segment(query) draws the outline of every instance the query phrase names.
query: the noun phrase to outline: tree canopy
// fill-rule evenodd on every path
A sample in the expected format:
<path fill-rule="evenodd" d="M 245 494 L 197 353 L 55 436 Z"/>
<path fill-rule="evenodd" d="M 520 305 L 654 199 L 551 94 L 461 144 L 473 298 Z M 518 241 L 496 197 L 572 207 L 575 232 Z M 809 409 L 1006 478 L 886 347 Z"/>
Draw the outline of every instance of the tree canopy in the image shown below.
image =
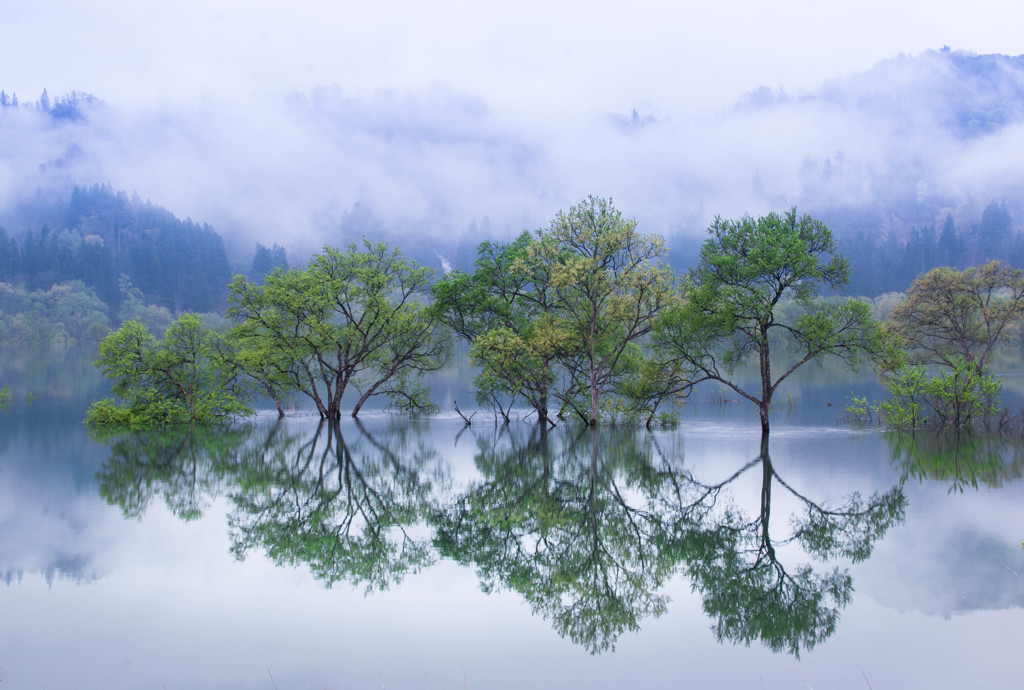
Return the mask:
<path fill-rule="evenodd" d="M 888 318 L 890 326 L 906 343 L 912 360 L 929 364 L 948 365 L 951 355 L 961 356 L 980 373 L 985 367 L 996 347 L 1018 332 L 1020 323 L 1024 318 L 1024 273 L 995 260 L 982 265 L 960 271 L 947 267 L 934 268 L 916 279 L 907 292 L 905 301 L 895 307 Z"/>
<path fill-rule="evenodd" d="M 195 422 L 203 423 L 252 414 L 248 403 L 252 397 L 252 389 L 243 379 L 234 361 L 234 350 L 222 334 L 203 327 L 200 316 L 184 313 L 168 329 L 159 341 L 138 321 L 128 321 L 100 343 L 97 364 L 112 382 L 113 399 L 101 399 L 89 408 L 86 421 L 93 425 L 143 426 Z"/>
<path fill-rule="evenodd" d="M 501 405 L 500 396 L 512 400 L 520 396 L 532 406 L 541 420 L 549 421 L 548 396 L 554 396 L 565 410 L 589 425 L 597 424 L 608 391 L 639 370 L 639 340 L 649 333 L 659 312 L 672 297 L 673 276 L 662 260 L 666 253 L 661 237 L 639 234 L 635 220 L 625 218 L 609 199 L 590 197 L 556 216 L 547 228 L 523 234 L 511 244 L 482 243 L 473 274 L 455 272 L 439 282 L 434 291 L 441 318 L 472 344 L 471 358 L 482 370 L 476 381 L 484 399 Z"/>
<path fill-rule="evenodd" d="M 431 271 L 405 259 L 396 248 L 364 240 L 361 248 L 354 243 L 344 252 L 328 246 L 304 268 L 278 269 L 265 277 L 263 284 L 255 284 L 240 275 L 231 282 L 228 313 L 237 325 L 232 334 L 243 353 L 271 364 L 274 386 L 283 393 L 290 390 L 309 396 L 323 418 L 340 418 L 342 398 L 351 385 L 360 394 L 352 410 L 353 418 L 372 395 L 387 395 L 395 408 L 420 411 L 435 409 L 421 376 L 442 367 L 449 355 L 450 341 L 447 330 L 434 317 L 427 300 Z"/>
<path fill-rule="evenodd" d="M 679 305 L 665 311 L 657 326 L 655 340 L 665 365 L 688 371 L 693 381 L 711 380 L 721 382 L 758 406 L 763 430 L 768 431 L 772 399 L 780 384 L 802 365 L 829 355 L 854 368 L 868 355 L 881 354 L 886 348 L 883 330 L 871 316 L 868 304 L 859 300 L 821 300 L 822 289 L 839 290 L 849 281 L 849 268 L 826 225 L 806 215 L 798 216 L 795 208 L 783 215 L 772 213 L 756 219 L 747 217 L 735 221 L 716 218 L 709 228 L 709 236 L 701 248 L 699 264 L 690 273 L 683 286 Z M 756 388 L 745 385 L 735 374 L 736 367 L 751 358 L 757 361 L 759 378 Z M 779 307 L 782 300 L 792 300 L 803 312 L 792 321 L 780 318 Z M 789 359 L 775 372 L 777 344 Z"/>

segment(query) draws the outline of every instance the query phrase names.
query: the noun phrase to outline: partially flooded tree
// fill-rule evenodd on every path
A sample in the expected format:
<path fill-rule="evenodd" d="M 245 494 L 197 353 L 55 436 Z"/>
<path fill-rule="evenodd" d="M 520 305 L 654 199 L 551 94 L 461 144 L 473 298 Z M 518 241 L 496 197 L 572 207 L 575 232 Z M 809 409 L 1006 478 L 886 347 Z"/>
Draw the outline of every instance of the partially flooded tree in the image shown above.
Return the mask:
<path fill-rule="evenodd" d="M 538 233 L 538 240 L 531 251 L 531 258 L 546 267 L 556 299 L 553 327 L 565 337 L 558 360 L 571 383 L 561 400 L 587 424 L 596 425 L 600 414 L 602 398 L 608 389 L 636 372 L 640 359 L 635 344 L 652 330 L 656 318 L 672 299 L 674 279 L 670 271 L 662 262 L 667 253 L 661 236 L 639 234 L 635 220 L 625 218 L 609 201 L 592 196 L 565 212 L 559 212 L 547 230 Z"/>
<path fill-rule="evenodd" d="M 482 369 L 476 384 L 486 400 L 497 394 L 513 400 L 520 396 L 534 408 L 542 421 L 549 421 L 549 396 L 559 400 L 563 412 L 572 412 L 588 425 L 597 423 L 606 395 L 628 377 L 638 375 L 639 361 L 637 343 L 650 332 L 655 317 L 673 296 L 673 277 L 662 261 L 666 252 L 660 237 L 639 234 L 635 221 L 624 217 L 609 200 L 591 197 L 565 212 L 559 212 L 548 228 L 524 234 L 508 245 L 482 243 L 473 274 L 455 272 L 437 284 L 433 293 L 443 318 L 453 329 L 472 343 L 471 361 Z"/>
<path fill-rule="evenodd" d="M 259 286 L 238 275 L 231 283 L 228 314 L 238 324 L 233 334 L 243 351 L 253 351 L 276 365 L 274 383 L 281 391 L 294 390 L 311 398 L 322 418 L 339 419 L 342 397 L 351 385 L 360 393 L 351 413 L 355 418 L 370 396 L 386 395 L 394 408 L 415 411 L 434 410 L 423 376 L 442 367 L 448 357 L 450 344 L 447 331 L 435 318 L 428 305 L 430 270 L 404 258 L 397 249 L 364 240 L 362 248 L 352 243 L 345 253 L 329 246 L 311 259 L 306 269 L 274 270 Z"/>
<path fill-rule="evenodd" d="M 496 408 L 507 421 L 509 408 L 520 398 L 530 405 L 542 422 L 550 423 L 549 396 L 556 381 L 554 360 L 558 350 L 559 337 L 550 327 L 553 294 L 548 275 L 541 266 L 528 260 L 533 238 L 528 231 L 509 243 L 485 242 L 480 244 L 473 272 L 452 271 L 433 286 L 434 307 L 439 319 L 472 345 L 469 361 L 481 370 L 475 380 L 478 403 Z"/>
<path fill-rule="evenodd" d="M 762 430 L 767 433 L 773 397 L 779 386 L 803 364 L 830 356 L 855 369 L 867 356 L 882 354 L 888 348 L 884 332 L 871 315 L 869 305 L 859 300 L 823 300 L 819 296 L 822 289 L 842 289 L 849 281 L 849 264 L 839 253 L 829 227 L 807 215 L 798 216 L 794 208 L 784 215 L 773 213 L 756 219 L 748 217 L 735 221 L 716 218 L 701 249 L 699 266 L 692 270 L 683 288 L 681 305 L 666 311 L 656 330 L 655 341 L 664 360 L 692 374 L 693 381 L 719 381 L 759 407 Z M 747 387 L 733 374 L 739 365 L 753 358 L 758 364 L 759 380 L 756 388 Z M 803 313 L 792 322 L 779 318 L 779 305 L 784 300 L 793 300 Z M 789 358 L 780 371 L 776 370 L 778 350 Z"/>
<path fill-rule="evenodd" d="M 232 345 L 220 334 L 203 326 L 199 315 L 183 314 L 167 330 L 162 339 L 156 339 L 139 321 L 128 321 L 117 331 L 108 335 L 100 344 L 97 364 L 112 382 L 113 399 L 107 398 L 94 403 L 88 410 L 86 420 L 91 425 L 149 426 L 159 424 L 209 422 L 253 414 L 248 404 L 254 391 L 240 373 Z"/>

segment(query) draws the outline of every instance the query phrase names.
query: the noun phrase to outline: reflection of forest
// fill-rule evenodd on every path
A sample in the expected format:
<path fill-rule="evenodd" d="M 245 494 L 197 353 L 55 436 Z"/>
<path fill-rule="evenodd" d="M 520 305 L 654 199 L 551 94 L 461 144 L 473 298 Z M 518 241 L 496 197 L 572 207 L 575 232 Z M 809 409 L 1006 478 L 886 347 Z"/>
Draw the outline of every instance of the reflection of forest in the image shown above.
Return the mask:
<path fill-rule="evenodd" d="M 252 425 L 229 429 L 180 429 L 167 433 L 132 433 L 108 439 L 112 453 L 100 476 L 102 494 L 130 516 L 139 516 L 157 495 L 181 518 L 195 517 L 218 495 L 233 503 L 228 519 L 233 553 L 239 558 L 258 548 L 279 564 L 303 564 L 328 585 L 341 580 L 379 590 L 443 556 L 475 569 L 484 591 L 513 590 L 561 634 L 594 653 L 612 648 L 621 634 L 666 611 L 665 582 L 682 572 L 699 594 L 719 640 L 749 644 L 758 640 L 772 649 L 797 654 L 831 635 L 852 591 L 851 576 L 837 565 L 815 566 L 793 562 L 792 542 L 816 561 L 865 559 L 888 528 L 904 519 L 904 498 L 900 485 L 866 500 L 853 493 L 840 506 L 826 506 L 796 492 L 776 473 L 764 438 L 759 455 L 719 483 L 703 483 L 684 468 L 682 458 L 663 454 L 651 433 L 614 428 L 548 431 L 539 426 L 506 426 L 492 436 L 479 436 L 474 460 L 479 477 L 452 493 L 449 468 L 422 427 L 400 423 L 374 434 L 361 427 L 325 423 L 303 436 L 281 425 L 267 429 Z M 760 468 L 762 499 L 754 517 L 732 506 L 730 488 L 738 479 Z M 773 487 L 781 487 L 799 506 L 783 536 L 772 522 Z"/>

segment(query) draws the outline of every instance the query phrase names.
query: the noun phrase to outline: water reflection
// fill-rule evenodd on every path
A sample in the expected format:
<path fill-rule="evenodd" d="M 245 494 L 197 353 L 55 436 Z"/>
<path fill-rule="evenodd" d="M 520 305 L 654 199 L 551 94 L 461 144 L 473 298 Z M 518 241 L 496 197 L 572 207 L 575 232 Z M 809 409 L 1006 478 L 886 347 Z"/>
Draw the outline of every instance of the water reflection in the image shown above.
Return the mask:
<path fill-rule="evenodd" d="M 323 422 L 309 438 L 289 431 L 280 423 L 267 430 L 251 424 L 233 428 L 176 427 L 163 432 L 131 432 L 107 438 L 112 455 L 99 474 L 100 493 L 108 502 L 120 506 L 126 517 L 140 517 L 154 498 L 160 495 L 174 514 L 185 520 L 196 518 L 218 495 L 228 497 L 234 506 L 228 518 L 232 554 L 241 559 L 254 547 L 263 550 L 276 564 L 305 565 L 329 586 L 342 580 L 380 590 L 433 561 L 434 555 L 428 538 L 413 536 L 408 530 L 434 509 L 434 478 L 424 473 L 438 455 L 410 425 L 399 425 L 390 430 L 383 444 L 357 423 L 355 438 L 347 441 L 337 422 Z"/>
<path fill-rule="evenodd" d="M 891 432 L 885 435 L 903 479 L 932 480 L 949 483 L 949 493 L 961 493 L 969 489 L 976 490 L 983 486 L 997 488 L 1024 475 L 1024 447 L 1019 441 L 997 433 L 919 433 Z"/>
<path fill-rule="evenodd" d="M 654 434 L 610 428 L 550 431 L 541 426 L 508 426 L 475 437 L 474 477 L 453 488 L 453 470 L 424 426 L 398 422 L 374 433 L 359 425 L 322 424 L 304 433 L 285 425 L 129 433 L 105 439 L 112 453 L 99 475 L 101 494 L 130 517 L 139 517 L 159 497 L 182 519 L 196 518 L 219 495 L 231 501 L 228 523 L 232 551 L 239 559 L 258 549 L 278 564 L 303 565 L 328 586 L 343 581 L 374 590 L 384 589 L 443 557 L 474 569 L 485 592 L 514 591 L 561 635 L 593 653 L 612 649 L 621 635 L 666 612 L 668 579 L 682 573 L 699 595 L 719 642 L 757 643 L 798 656 L 834 633 L 840 612 L 852 598 L 852 577 L 836 560 L 857 562 L 867 558 L 876 542 L 905 516 L 902 483 L 864 500 L 856 492 L 832 506 L 798 492 L 775 470 L 765 436 L 758 455 L 720 482 L 705 482 L 686 467 L 681 452 L 663 453 Z M 733 503 L 732 491 L 760 469 L 760 502 L 751 516 Z M 781 531 L 771 512 L 781 504 L 789 516 L 789 528 Z"/>
<path fill-rule="evenodd" d="M 235 507 L 228 519 L 234 555 L 242 557 L 253 548 L 262 549 L 276 564 L 303 564 L 328 585 L 342 580 L 380 590 L 433 562 L 435 555 L 428 539 L 411 531 L 425 516 L 435 511 L 435 487 L 426 471 L 437 459 L 437 452 L 408 426 L 398 426 L 381 441 L 358 424 L 356 437 L 347 441 L 338 423 L 321 422 L 312 438 L 303 439 L 275 428 L 261 447 L 251 449 L 238 460 L 237 489 L 231 497 Z"/>
<path fill-rule="evenodd" d="M 720 485 L 701 485 L 712 497 L 747 471 L 761 470 L 760 512 L 752 519 L 733 509 L 726 510 L 717 518 L 691 525 L 683 536 L 686 545 L 686 568 L 695 589 L 702 593 L 704 611 L 715 620 L 715 634 L 719 640 L 749 644 L 757 639 L 774 651 L 786 651 L 798 657 L 801 650 L 809 650 L 834 633 L 841 609 L 849 603 L 852 593 L 852 577 L 838 566 L 817 570 L 810 565 L 783 561 L 777 548 L 797 541 L 806 553 L 822 561 L 843 558 L 858 562 L 868 557 L 874 545 L 889 528 L 904 521 L 906 503 L 901 484 L 864 502 L 857 493 L 851 494 L 843 505 L 832 507 L 824 506 L 795 491 L 775 470 L 769 452 L 768 435 L 761 439 L 760 455 Z M 771 536 L 772 486 L 776 483 L 797 500 L 800 509 L 790 517 L 791 531 L 786 537 Z"/>
<path fill-rule="evenodd" d="M 619 432 L 588 430 L 553 435 L 539 425 L 535 427 L 504 427 L 502 436 L 492 441 L 481 437 L 475 462 L 483 477 L 451 501 L 435 520 L 435 542 L 442 555 L 475 567 L 485 591 L 506 587 L 521 594 L 534 612 L 547 618 L 558 632 L 595 653 L 610 648 L 623 630 L 637 630 L 641 619 L 664 613 L 667 599 L 657 592 L 674 570 L 678 557 L 667 538 L 666 521 L 645 501 L 662 482 L 652 460 L 652 444 L 642 436 Z"/>

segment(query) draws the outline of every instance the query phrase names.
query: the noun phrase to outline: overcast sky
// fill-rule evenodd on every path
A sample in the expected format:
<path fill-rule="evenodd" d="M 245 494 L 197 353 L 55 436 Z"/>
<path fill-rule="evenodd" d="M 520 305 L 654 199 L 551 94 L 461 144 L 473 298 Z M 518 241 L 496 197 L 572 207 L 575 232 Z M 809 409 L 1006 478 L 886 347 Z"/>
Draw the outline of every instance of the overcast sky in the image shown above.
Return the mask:
<path fill-rule="evenodd" d="M 648 221 L 648 231 L 704 227 L 710 216 L 755 213 L 794 202 L 802 165 L 841 153 L 851 171 L 917 155 L 899 137 L 852 113 L 791 108 L 753 116 L 726 114 L 741 95 L 763 85 L 798 95 L 903 53 L 914 56 L 946 46 L 976 53 L 1024 54 L 1024 2 L 983 0 L 972 3 L 902 0 L 826 3 L 816 0 L 731 0 L 695 3 L 522 0 L 501 4 L 464 0 L 430 2 L 295 0 L 179 0 L 172 2 L 113 0 L 4 0 L 0 18 L 0 87 L 29 103 L 46 87 L 52 99 L 73 89 L 94 94 L 110 106 L 89 132 L 12 129 L 0 144 L 0 203 L 35 188 L 34 170 L 61 169 L 77 184 L 108 183 L 222 229 L 246 228 L 258 238 L 327 238 L 356 203 L 386 224 L 403 227 L 432 217 L 434 228 L 460 231 L 486 214 L 501 228 L 535 227 L 587 194 L 610 196 L 629 214 Z M 979 175 L 995 169 L 994 154 L 944 149 L 925 128 L 914 131 L 937 170 L 969 159 Z M 638 137 L 615 127 L 611 114 L 628 117 L 633 109 L 660 124 Z M 1023 133 L 987 144 L 1005 159 Z M 72 137 L 84 153 L 55 167 Z M 963 175 L 946 185 L 963 186 Z"/>
<path fill-rule="evenodd" d="M 121 104 L 195 100 L 214 93 L 244 99 L 260 93 L 330 84 L 357 91 L 383 89 L 414 90 L 437 84 L 480 95 L 494 108 L 549 112 L 588 109 L 620 111 L 647 104 L 650 110 L 678 115 L 687 108 L 726 103 L 758 85 L 781 86 L 791 91 L 870 66 L 883 58 L 951 45 L 954 49 L 1019 54 L 1024 30 L 1024 3 L 1009 1 L 868 0 L 856 3 L 827 3 L 816 0 L 685 2 L 638 0 L 631 2 L 525 0 L 503 3 L 456 0 L 412 3 L 392 0 L 354 1 L 179 0 L 172 2 L 109 0 L 5 0 L 0 20 L 4 88 L 34 100 L 44 86 L 55 94 L 77 88 Z"/>

